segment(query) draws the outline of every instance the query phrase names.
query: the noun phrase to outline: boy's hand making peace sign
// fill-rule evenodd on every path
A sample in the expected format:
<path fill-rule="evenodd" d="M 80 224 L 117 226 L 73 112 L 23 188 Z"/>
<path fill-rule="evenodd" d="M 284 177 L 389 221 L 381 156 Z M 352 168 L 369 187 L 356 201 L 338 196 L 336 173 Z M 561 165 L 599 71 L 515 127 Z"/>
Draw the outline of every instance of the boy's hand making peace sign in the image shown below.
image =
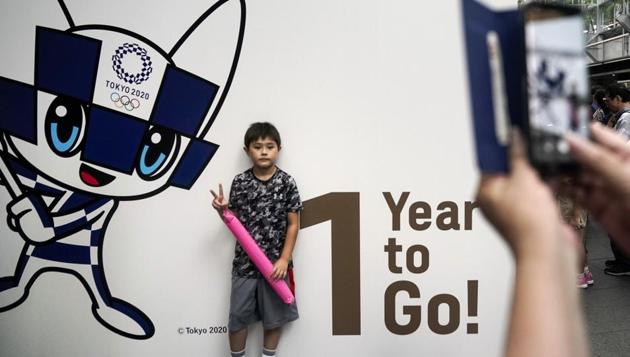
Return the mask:
<path fill-rule="evenodd" d="M 222 184 L 219 184 L 219 192 L 218 194 L 214 191 L 211 189 L 210 191 L 214 198 L 212 202 L 213 209 L 214 207 L 220 215 L 222 214 L 224 210 L 228 208 L 228 201 L 225 199 Z"/>

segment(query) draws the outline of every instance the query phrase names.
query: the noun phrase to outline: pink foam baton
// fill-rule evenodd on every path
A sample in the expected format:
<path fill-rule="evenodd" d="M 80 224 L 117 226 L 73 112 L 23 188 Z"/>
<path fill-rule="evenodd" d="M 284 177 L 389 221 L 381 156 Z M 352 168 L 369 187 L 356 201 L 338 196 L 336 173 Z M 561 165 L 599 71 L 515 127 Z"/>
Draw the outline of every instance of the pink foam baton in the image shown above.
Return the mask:
<path fill-rule="evenodd" d="M 271 276 L 273 269 L 273 265 L 256 243 L 249 233 L 238 219 L 234 215 L 231 211 L 227 209 L 223 211 L 223 221 L 233 234 L 241 246 L 257 268 L 262 274 L 273 289 L 286 304 L 292 304 L 294 301 L 294 296 L 284 280 L 274 280 Z"/>

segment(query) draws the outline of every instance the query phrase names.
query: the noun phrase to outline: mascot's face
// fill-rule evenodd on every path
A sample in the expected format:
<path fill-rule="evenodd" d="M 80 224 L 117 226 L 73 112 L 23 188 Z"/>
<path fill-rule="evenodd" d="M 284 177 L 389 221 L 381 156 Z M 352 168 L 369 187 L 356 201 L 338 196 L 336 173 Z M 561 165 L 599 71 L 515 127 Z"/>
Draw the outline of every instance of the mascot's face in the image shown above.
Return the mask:
<path fill-rule="evenodd" d="M 26 116 L 12 119 L 16 123 L 8 138 L 9 144 L 19 157 L 38 169 L 42 175 L 67 188 L 105 196 L 127 199 L 151 195 L 171 185 L 189 188 L 217 149 L 216 145 L 196 139 L 203 121 L 218 91 L 218 86 L 178 68 L 160 48 L 128 34 L 101 28 L 83 28 L 70 33 L 41 27 L 37 30 L 36 43 L 35 82 L 34 88 L 18 88 L 16 95 L 17 104 L 27 107 Z"/>

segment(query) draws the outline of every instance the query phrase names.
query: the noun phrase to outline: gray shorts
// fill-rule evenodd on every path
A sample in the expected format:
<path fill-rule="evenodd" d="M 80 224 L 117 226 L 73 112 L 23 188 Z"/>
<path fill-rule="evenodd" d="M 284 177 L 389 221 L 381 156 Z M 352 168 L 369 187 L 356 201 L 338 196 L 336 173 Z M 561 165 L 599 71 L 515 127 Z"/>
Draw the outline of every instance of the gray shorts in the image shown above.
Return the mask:
<path fill-rule="evenodd" d="M 232 276 L 232 283 L 228 329 L 232 332 L 241 330 L 254 322 L 261 321 L 265 330 L 273 329 L 295 320 L 299 317 L 296 303 L 289 305 L 284 303 L 267 282 L 264 278 L 256 279 L 243 278 Z"/>

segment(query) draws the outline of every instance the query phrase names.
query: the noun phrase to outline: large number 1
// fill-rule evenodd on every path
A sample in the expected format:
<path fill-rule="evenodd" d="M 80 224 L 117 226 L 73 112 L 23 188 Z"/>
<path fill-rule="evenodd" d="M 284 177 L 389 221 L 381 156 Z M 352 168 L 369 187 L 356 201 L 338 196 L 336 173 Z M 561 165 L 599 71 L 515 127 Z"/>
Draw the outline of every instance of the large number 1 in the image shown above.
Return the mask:
<path fill-rule="evenodd" d="M 358 192 L 333 192 L 305 201 L 300 222 L 302 229 L 331 220 L 331 251 L 332 273 L 332 335 L 360 335 L 361 329 L 360 270 L 360 201 Z"/>

